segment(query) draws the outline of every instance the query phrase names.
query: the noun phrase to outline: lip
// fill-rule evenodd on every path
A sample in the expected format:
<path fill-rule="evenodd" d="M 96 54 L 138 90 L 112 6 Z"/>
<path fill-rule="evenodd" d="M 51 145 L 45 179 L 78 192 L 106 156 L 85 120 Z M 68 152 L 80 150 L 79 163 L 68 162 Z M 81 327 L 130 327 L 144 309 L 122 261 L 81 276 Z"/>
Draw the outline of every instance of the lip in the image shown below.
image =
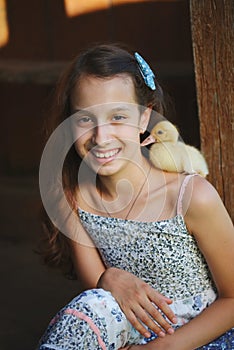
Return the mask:
<path fill-rule="evenodd" d="M 109 162 L 115 159 L 118 154 L 119 154 L 120 150 L 120 148 L 114 148 L 116 149 L 104 150 L 100 150 L 96 149 L 91 151 L 91 153 L 97 162 L 102 164 L 105 163 Z"/>

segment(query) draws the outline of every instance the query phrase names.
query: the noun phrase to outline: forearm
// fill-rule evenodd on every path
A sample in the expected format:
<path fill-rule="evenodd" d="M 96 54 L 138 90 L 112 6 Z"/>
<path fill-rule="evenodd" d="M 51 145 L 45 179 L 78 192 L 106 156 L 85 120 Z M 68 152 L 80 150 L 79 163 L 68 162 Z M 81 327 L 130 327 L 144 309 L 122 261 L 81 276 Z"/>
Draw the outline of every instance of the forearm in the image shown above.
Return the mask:
<path fill-rule="evenodd" d="M 220 298 L 207 308 L 198 316 L 185 325 L 180 328 L 172 335 L 166 335 L 165 338 L 159 338 L 147 344 L 145 347 L 147 350 L 151 350 L 155 349 L 160 350 L 192 350 L 211 342 L 218 337 L 234 326 L 234 299 L 228 298 Z"/>

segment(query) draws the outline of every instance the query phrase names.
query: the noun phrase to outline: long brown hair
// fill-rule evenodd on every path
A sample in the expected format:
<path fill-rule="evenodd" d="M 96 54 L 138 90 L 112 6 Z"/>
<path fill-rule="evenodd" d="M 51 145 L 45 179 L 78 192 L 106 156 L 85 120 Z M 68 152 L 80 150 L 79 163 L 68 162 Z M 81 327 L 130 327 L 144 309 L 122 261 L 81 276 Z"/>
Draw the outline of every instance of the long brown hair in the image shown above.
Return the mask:
<path fill-rule="evenodd" d="M 131 77 L 134 84 L 137 101 L 140 106 L 151 106 L 153 110 L 163 115 L 165 110 L 164 99 L 163 92 L 157 80 L 155 79 L 156 90 L 152 90 L 146 85 L 143 78 L 133 52 L 121 44 L 95 44 L 82 52 L 74 59 L 62 75 L 57 84 L 52 105 L 46 127 L 46 131 L 47 137 L 67 118 L 72 115 L 71 104 L 71 96 L 73 89 L 79 81 L 80 78 L 89 75 L 105 79 L 120 74 L 127 74 Z M 67 239 L 52 222 L 45 210 L 43 210 L 42 225 L 44 235 L 42 241 L 43 243 L 40 250 L 46 264 L 53 266 L 62 267 L 66 266 L 69 270 L 73 268 L 68 241 Z M 71 206 L 75 209 L 74 202 L 74 194 L 78 186 L 77 180 L 77 176 L 81 160 L 73 145 L 67 154 L 63 168 L 63 187 Z"/>

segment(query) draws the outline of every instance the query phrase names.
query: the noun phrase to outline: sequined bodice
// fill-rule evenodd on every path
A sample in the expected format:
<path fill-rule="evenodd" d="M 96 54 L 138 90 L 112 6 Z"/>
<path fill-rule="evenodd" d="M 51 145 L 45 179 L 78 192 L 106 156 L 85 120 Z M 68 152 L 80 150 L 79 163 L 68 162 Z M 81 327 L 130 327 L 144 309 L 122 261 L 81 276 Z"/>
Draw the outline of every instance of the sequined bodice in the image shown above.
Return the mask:
<path fill-rule="evenodd" d="M 104 261 L 107 267 L 115 267 L 126 270 L 134 274 L 150 284 L 160 292 L 175 300 L 189 298 L 210 289 L 215 289 L 214 285 L 204 258 L 199 249 L 194 238 L 188 232 L 182 215 L 177 215 L 171 219 L 155 222 L 142 222 L 131 220 L 126 220 L 100 216 L 79 210 L 80 219 L 84 227 L 97 246 Z"/>

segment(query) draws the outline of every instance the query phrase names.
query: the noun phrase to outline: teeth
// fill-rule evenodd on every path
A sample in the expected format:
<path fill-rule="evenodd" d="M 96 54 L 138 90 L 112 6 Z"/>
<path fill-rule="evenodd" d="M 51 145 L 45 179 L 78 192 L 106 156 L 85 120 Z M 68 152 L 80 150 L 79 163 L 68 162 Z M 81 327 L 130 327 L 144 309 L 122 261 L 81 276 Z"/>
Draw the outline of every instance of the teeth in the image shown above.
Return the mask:
<path fill-rule="evenodd" d="M 108 158 L 113 156 L 118 153 L 118 150 L 113 150 L 115 151 L 110 151 L 105 153 L 95 152 L 94 153 L 97 158 Z"/>

